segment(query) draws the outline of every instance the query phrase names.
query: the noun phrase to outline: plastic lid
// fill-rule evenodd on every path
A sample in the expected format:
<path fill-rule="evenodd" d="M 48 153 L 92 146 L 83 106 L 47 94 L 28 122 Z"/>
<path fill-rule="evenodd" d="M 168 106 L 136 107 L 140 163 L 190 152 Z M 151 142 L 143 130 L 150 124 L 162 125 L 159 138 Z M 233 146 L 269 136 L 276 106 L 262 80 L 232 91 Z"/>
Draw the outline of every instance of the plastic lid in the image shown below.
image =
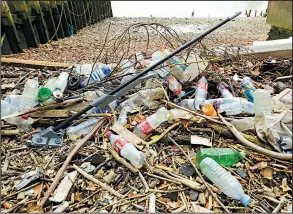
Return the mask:
<path fill-rule="evenodd" d="M 80 84 L 81 87 L 85 87 L 85 85 L 82 81 Z"/>
<path fill-rule="evenodd" d="M 202 107 L 202 113 L 203 111 L 204 115 L 209 116 L 213 115 L 215 113 L 215 109 L 214 109 L 213 105 L 209 104 L 204 104 Z"/>
<path fill-rule="evenodd" d="M 29 120 L 28 119 L 30 115 L 28 114 L 23 114 L 25 115 L 21 115 L 20 117 L 25 120 Z"/>
<path fill-rule="evenodd" d="M 206 99 L 201 98 L 199 99 L 195 99 L 194 102 L 194 107 L 198 110 L 200 110 L 200 104 L 203 104 L 205 100 Z"/>
<path fill-rule="evenodd" d="M 63 93 L 60 91 L 58 90 L 53 92 L 53 96 L 56 98 L 62 98 L 63 97 Z"/>
<path fill-rule="evenodd" d="M 245 206 L 247 206 L 251 201 L 251 199 L 249 195 L 244 194 L 244 195 L 245 196 L 241 197 L 240 202 Z"/>
<path fill-rule="evenodd" d="M 202 76 L 207 76 L 206 73 L 203 72 L 201 75 Z"/>
<path fill-rule="evenodd" d="M 240 156 L 241 161 L 242 160 L 245 159 L 245 153 L 241 152 L 239 152 Z"/>
<path fill-rule="evenodd" d="M 110 131 L 109 130 L 106 134 L 106 137 L 109 138 L 111 136 L 112 132 Z"/>
<path fill-rule="evenodd" d="M 38 99 L 42 101 L 48 100 L 51 96 L 52 94 L 52 92 L 49 88 L 43 87 L 39 89 L 38 92 Z"/>
<path fill-rule="evenodd" d="M 180 94 L 181 90 L 179 89 L 175 89 L 174 92 L 175 96 L 176 95 Z"/>

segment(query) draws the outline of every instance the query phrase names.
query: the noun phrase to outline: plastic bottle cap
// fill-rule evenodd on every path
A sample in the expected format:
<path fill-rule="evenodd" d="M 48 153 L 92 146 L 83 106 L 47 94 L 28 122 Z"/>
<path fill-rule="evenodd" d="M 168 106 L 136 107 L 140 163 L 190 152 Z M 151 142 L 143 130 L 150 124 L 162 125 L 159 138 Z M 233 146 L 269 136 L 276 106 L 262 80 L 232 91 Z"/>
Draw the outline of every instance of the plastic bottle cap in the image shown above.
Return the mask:
<path fill-rule="evenodd" d="M 53 92 L 53 96 L 56 98 L 62 98 L 63 97 L 63 93 L 60 91 L 58 90 Z"/>
<path fill-rule="evenodd" d="M 106 134 L 106 137 L 109 138 L 111 136 L 112 132 L 110 131 L 109 130 Z"/>
<path fill-rule="evenodd" d="M 175 95 L 181 94 L 179 93 L 181 92 L 180 89 L 175 89 L 174 92 Z"/>
<path fill-rule="evenodd" d="M 42 101 L 48 100 L 51 96 L 52 94 L 52 92 L 49 88 L 43 87 L 39 89 L 38 92 L 38 99 Z"/>
<path fill-rule="evenodd" d="M 213 116 L 211 115 L 215 114 L 215 110 L 213 106 L 214 105 L 208 104 L 204 104 L 202 107 L 202 112 L 205 114 L 203 115 L 209 116 Z"/>
<path fill-rule="evenodd" d="M 241 152 L 240 153 L 239 151 L 241 160 L 245 159 L 245 153 Z"/>
<path fill-rule="evenodd" d="M 240 202 L 245 206 L 247 206 L 251 201 L 251 200 L 250 196 L 245 194 L 242 198 L 241 196 Z"/>
<path fill-rule="evenodd" d="M 28 114 L 24 114 L 26 115 L 21 115 L 20 117 L 25 120 L 29 120 L 28 119 L 30 115 Z"/>
<path fill-rule="evenodd" d="M 201 75 L 202 76 L 207 76 L 206 73 L 203 72 Z"/>

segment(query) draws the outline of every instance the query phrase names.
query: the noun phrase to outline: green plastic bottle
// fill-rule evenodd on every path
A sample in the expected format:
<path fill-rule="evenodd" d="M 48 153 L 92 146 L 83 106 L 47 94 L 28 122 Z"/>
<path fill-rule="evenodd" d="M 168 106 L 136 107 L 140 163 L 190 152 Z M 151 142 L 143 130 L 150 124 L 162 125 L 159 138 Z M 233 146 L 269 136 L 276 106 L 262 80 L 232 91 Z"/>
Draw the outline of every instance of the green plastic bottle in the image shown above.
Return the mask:
<path fill-rule="evenodd" d="M 216 161 L 219 164 L 224 166 L 228 166 L 228 167 L 233 165 L 240 160 L 244 159 L 245 158 L 245 154 L 242 152 L 238 152 L 237 150 L 229 148 L 200 148 L 196 154 L 196 163 L 198 167 L 200 163 L 204 158 L 209 157 Z"/>
<path fill-rule="evenodd" d="M 39 100 L 42 101 L 48 100 L 51 96 L 52 95 L 52 91 L 48 88 L 44 87 L 41 87 L 38 91 L 38 95 L 37 95 Z"/>

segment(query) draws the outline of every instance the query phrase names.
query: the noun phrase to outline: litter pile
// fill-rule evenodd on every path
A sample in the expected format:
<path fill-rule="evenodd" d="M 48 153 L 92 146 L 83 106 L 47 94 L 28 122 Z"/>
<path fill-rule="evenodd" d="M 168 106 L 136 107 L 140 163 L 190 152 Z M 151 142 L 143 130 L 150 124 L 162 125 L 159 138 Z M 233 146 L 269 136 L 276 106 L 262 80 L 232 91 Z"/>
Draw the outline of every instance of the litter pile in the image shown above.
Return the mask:
<path fill-rule="evenodd" d="M 55 71 L 47 69 L 33 69 L 2 66 L 1 129 L 2 176 L 1 201 L 1 212 L 186 212 L 292 212 L 292 116 L 292 75 L 292 59 L 271 57 L 260 59 L 251 53 L 244 55 L 226 49 L 222 55 L 216 54 L 215 50 L 201 48 L 184 51 L 169 59 L 148 73 L 140 84 L 133 86 L 130 82 L 132 77 L 160 60 L 172 52 L 172 47 L 164 47 L 152 53 L 145 52 L 135 53 L 130 57 L 111 62 L 76 65 L 71 69 L 59 69 Z M 85 114 L 75 118 L 62 132 L 64 136 L 53 136 L 54 131 L 66 123 L 66 119 L 85 108 L 94 101 L 105 96 L 114 89 L 125 84 L 129 86 L 128 91 L 120 96 L 105 97 L 111 100 L 107 106 L 88 108 Z M 37 135 L 46 130 L 47 135 Z"/>

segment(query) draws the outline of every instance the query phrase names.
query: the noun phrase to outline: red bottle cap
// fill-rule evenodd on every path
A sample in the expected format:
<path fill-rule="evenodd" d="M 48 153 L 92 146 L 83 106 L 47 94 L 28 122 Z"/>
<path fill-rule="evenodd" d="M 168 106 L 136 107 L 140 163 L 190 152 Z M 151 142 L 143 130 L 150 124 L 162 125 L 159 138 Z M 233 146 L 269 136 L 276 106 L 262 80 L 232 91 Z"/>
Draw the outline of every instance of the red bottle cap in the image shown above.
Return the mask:
<path fill-rule="evenodd" d="M 175 95 L 181 94 L 179 93 L 181 92 L 180 89 L 175 89 L 174 92 Z"/>
<path fill-rule="evenodd" d="M 21 115 L 20 117 L 25 120 L 29 120 L 28 119 L 30 115 L 28 114 L 24 114 L 26 115 Z"/>
<path fill-rule="evenodd" d="M 109 138 L 111 136 L 112 132 L 110 131 L 109 130 L 106 134 L 106 137 Z"/>
<path fill-rule="evenodd" d="M 203 72 L 201 75 L 201 76 L 205 76 L 206 77 L 207 76 L 206 73 Z"/>

